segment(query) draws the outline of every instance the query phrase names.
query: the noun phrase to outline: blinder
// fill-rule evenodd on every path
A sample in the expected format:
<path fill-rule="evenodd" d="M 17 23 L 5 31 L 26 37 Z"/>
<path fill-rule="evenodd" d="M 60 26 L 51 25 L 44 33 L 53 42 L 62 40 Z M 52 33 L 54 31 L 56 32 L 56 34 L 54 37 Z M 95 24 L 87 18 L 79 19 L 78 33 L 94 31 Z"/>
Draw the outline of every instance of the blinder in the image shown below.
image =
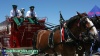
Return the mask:
<path fill-rule="evenodd" d="M 86 18 L 89 18 L 86 16 L 81 18 L 80 19 L 79 25 L 80 24 L 81 26 L 82 24 L 85 29 L 86 27 L 87 22 L 88 23 L 86 20 Z"/>
<path fill-rule="evenodd" d="M 86 18 L 89 18 L 86 16 L 81 18 L 80 19 L 80 20 L 79 24 L 83 26 L 86 30 L 86 32 L 82 32 L 81 35 L 81 39 L 82 37 L 83 42 L 94 42 L 94 35 L 93 35 L 89 32 L 92 28 L 93 26 L 94 28 L 94 25 L 90 27 L 91 28 L 86 27 L 86 23 L 87 25 L 88 21 L 86 21 Z"/>

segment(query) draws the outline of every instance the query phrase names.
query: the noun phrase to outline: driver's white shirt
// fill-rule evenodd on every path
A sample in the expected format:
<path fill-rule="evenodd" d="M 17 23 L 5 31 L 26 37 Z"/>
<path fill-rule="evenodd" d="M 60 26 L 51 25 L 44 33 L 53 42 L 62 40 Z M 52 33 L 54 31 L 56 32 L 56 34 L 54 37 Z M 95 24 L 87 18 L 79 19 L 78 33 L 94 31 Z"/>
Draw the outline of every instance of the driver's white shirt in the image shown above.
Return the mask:
<path fill-rule="evenodd" d="M 12 10 L 10 12 L 10 17 L 14 17 L 15 16 L 15 12 L 16 11 Z M 16 12 L 17 12 L 17 16 L 22 16 L 22 15 L 21 11 L 17 9 Z"/>
<path fill-rule="evenodd" d="M 31 11 L 27 11 L 26 16 L 26 17 L 30 17 L 32 12 Z M 36 12 L 33 11 L 33 16 L 37 17 Z"/>

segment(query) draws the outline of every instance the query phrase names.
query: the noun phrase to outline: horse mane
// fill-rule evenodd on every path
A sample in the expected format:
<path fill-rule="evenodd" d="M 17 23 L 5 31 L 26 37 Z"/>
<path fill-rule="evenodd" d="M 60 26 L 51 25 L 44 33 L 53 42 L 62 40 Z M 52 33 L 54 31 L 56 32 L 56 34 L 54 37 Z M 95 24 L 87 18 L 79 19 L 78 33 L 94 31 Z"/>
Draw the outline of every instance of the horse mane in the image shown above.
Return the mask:
<path fill-rule="evenodd" d="M 68 20 L 66 20 L 67 27 L 70 29 L 74 22 L 75 22 L 80 18 L 78 17 L 80 16 L 76 15 L 72 17 Z M 54 31 L 55 33 L 55 31 L 60 29 L 60 25 L 52 30 Z"/>
<path fill-rule="evenodd" d="M 81 16 L 76 15 L 70 18 L 70 19 L 66 21 L 67 23 L 67 27 L 70 28 L 71 28 L 71 27 L 73 24 L 74 23 L 81 18 L 79 17 Z M 81 13 L 82 16 L 89 16 L 85 13 Z"/>
<path fill-rule="evenodd" d="M 52 30 L 55 32 L 56 30 L 60 30 L 60 25 L 58 26 Z"/>
<path fill-rule="evenodd" d="M 67 27 L 70 29 L 75 22 L 80 19 L 80 16 L 76 15 L 70 18 L 68 19 L 70 20 L 66 20 Z M 54 28 L 54 31 L 58 30 L 59 28 L 60 30 L 60 24 L 58 27 Z M 81 13 L 81 15 L 87 16 L 87 14 L 85 13 Z"/>
<path fill-rule="evenodd" d="M 76 15 L 72 17 L 68 20 L 66 20 L 67 25 L 68 29 L 69 27 L 70 29 L 73 24 L 74 23 L 80 18 L 78 15 Z"/>

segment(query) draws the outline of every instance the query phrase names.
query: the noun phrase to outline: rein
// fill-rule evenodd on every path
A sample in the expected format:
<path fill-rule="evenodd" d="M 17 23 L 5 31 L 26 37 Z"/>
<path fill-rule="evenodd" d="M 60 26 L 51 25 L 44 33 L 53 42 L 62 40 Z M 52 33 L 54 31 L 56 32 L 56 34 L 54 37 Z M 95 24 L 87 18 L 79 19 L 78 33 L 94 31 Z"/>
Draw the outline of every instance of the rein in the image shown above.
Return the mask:
<path fill-rule="evenodd" d="M 91 27 L 86 29 L 88 33 L 94 26 L 95 25 L 91 26 Z"/>

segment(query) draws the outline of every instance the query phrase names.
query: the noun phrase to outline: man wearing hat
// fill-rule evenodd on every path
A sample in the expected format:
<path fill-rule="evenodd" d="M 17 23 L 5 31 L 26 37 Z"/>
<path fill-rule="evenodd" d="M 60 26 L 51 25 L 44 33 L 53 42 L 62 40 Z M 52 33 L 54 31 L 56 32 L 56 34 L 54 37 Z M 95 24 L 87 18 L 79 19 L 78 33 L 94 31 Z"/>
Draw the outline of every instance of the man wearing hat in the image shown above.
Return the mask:
<path fill-rule="evenodd" d="M 33 24 L 37 24 L 38 23 L 36 18 L 37 16 L 35 11 L 34 13 L 34 8 L 36 7 L 33 6 L 28 7 L 31 9 L 28 11 L 27 10 L 26 16 L 28 21 Z"/>
<path fill-rule="evenodd" d="M 13 18 L 13 19 L 17 25 L 18 26 L 22 25 L 21 24 L 24 20 L 25 19 L 21 18 L 22 14 L 20 10 L 17 9 L 17 5 L 12 5 L 13 8 L 10 12 L 10 17 Z"/>

